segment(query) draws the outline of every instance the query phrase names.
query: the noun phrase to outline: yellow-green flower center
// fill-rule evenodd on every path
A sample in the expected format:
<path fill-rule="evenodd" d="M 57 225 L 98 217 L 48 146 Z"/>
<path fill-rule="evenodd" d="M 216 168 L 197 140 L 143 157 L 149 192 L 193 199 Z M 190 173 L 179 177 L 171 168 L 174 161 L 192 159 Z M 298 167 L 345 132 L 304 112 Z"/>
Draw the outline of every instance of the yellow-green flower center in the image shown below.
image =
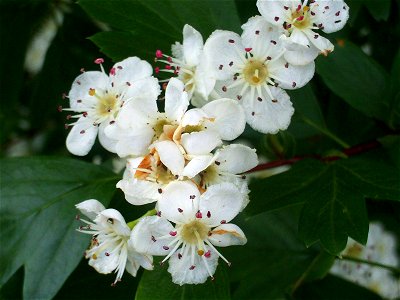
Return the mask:
<path fill-rule="evenodd" d="M 210 228 L 206 225 L 200 221 L 196 220 L 193 221 L 184 225 L 183 226 L 181 230 L 181 236 L 184 241 L 185 242 L 191 244 L 196 245 L 203 241 L 207 238 L 208 234 Z"/>
<path fill-rule="evenodd" d="M 251 60 L 248 60 L 244 68 L 243 72 L 244 78 L 250 85 L 254 85 L 254 86 L 262 84 L 264 84 L 268 77 L 268 71 L 267 67 L 264 62 L 257 60 L 249 59 Z"/>

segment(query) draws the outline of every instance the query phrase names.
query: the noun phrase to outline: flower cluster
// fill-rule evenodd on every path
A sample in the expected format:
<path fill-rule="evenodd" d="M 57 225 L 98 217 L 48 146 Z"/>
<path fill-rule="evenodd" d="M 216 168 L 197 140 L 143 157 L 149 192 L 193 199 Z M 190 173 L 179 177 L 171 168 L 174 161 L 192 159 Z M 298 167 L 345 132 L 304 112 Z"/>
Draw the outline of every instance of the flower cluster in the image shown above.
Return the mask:
<path fill-rule="evenodd" d="M 349 260 L 341 260 L 335 262 L 330 272 L 335 275 L 356 283 L 369 289 L 377 293 L 386 299 L 398 299 L 400 296 L 400 280 L 394 277 L 389 270 L 383 268 Z M 376 262 L 387 266 L 396 267 L 400 266 L 396 251 L 396 239 L 390 232 L 386 231 L 380 223 L 371 223 L 369 228 L 368 243 L 364 246 L 351 239 L 350 238 L 345 249 L 341 254 L 357 260 Z"/>
<path fill-rule="evenodd" d="M 104 59 L 95 59 L 101 70 L 84 72 L 74 80 L 69 94 L 70 108 L 64 109 L 73 113 L 66 118 L 74 120 L 65 145 L 72 154 L 83 156 L 89 152 L 98 136 L 100 143 L 105 149 L 128 161 L 123 176 L 116 186 L 124 192 L 126 200 L 133 205 L 155 203 L 154 212 L 127 224 L 119 211 L 107 209 L 97 200 L 87 200 L 76 206 L 89 220 L 78 231 L 93 235 L 91 246 L 86 253 L 90 265 L 101 273 L 116 272 L 119 281 L 125 269 L 134 276 L 140 266 L 152 270 L 152 255 L 166 256 L 161 263 L 168 261 L 173 282 L 181 285 L 202 283 L 215 272 L 219 258 L 230 264 L 216 247 L 246 244 L 246 238 L 242 230 L 230 222 L 249 202 L 247 182 L 243 174 L 256 166 L 258 162 L 255 150 L 244 145 L 230 143 L 242 134 L 247 123 L 254 129 L 263 133 L 274 133 L 287 128 L 294 110 L 286 90 L 301 88 L 310 81 L 314 74 L 314 60 L 319 53 L 326 55 L 333 50 L 333 44 L 312 30 L 332 32 L 343 27 L 348 17 L 348 6 L 341 0 L 319 0 L 301 3 L 297 0 L 284 1 L 260 0 L 256 3 L 261 15 L 250 18 L 242 27 L 242 34 L 217 29 L 205 42 L 200 33 L 188 24 L 183 27 L 183 42 L 173 44 L 171 57 L 157 49 L 155 74 L 163 72 L 173 76 L 161 81 L 153 76 L 153 66 L 137 57 L 131 57 L 117 63 L 107 72 L 103 68 Z"/>

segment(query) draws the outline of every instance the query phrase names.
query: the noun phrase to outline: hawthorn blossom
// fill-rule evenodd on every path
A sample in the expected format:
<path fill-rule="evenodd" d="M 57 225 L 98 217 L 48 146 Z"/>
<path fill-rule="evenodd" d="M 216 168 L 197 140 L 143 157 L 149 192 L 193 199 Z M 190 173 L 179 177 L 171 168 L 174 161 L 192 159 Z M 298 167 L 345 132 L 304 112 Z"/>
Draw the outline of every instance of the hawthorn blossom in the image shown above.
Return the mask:
<path fill-rule="evenodd" d="M 204 102 L 204 99 L 207 99 L 215 84 L 215 80 L 207 69 L 208 66 L 203 54 L 203 39 L 200 33 L 190 25 L 186 24 L 183 29 L 183 43 L 176 42 L 171 48 L 173 57 L 163 54 L 160 49 L 156 51 L 156 61 L 166 64 L 164 70 L 157 67 L 155 70 L 157 74 L 160 70 L 161 71 L 178 75 L 178 78 L 184 83 L 187 94 L 192 103 L 200 103 Z M 166 60 L 162 60 L 163 56 Z"/>
<path fill-rule="evenodd" d="M 77 113 L 77 115 L 69 115 L 67 119 L 78 119 L 67 126 L 73 126 L 68 135 L 66 142 L 67 149 L 73 154 L 83 156 L 89 152 L 93 145 L 98 134 L 99 140 L 103 147 L 112 152 L 116 152 L 116 140 L 111 137 L 105 135 L 104 131 L 106 126 L 115 122 L 121 108 L 132 100 L 140 101 L 148 97 L 155 101 L 160 93 L 158 82 L 152 75 L 152 69 L 150 64 L 136 57 L 130 57 L 114 65 L 107 76 L 102 66 L 103 59 L 96 59 L 95 63 L 100 64 L 101 71 L 92 71 L 84 72 L 75 79 L 69 92 L 70 108 L 65 110 Z"/>
<path fill-rule="evenodd" d="M 334 45 L 328 40 L 319 34 L 314 30 L 321 30 L 326 33 L 330 33 L 335 32 L 343 28 L 349 17 L 349 8 L 343 0 L 306 0 L 302 1 L 298 0 L 257 0 L 257 6 L 259 11 L 264 18 L 271 24 L 279 27 L 284 33 L 283 38 L 286 43 L 286 47 L 288 51 L 284 54 L 285 59 L 292 64 L 303 65 L 312 62 L 317 56 L 320 53 L 327 55 L 334 50 Z"/>
<path fill-rule="evenodd" d="M 90 199 L 82 202 L 75 206 L 79 210 L 92 221 L 81 219 L 80 220 L 88 225 L 82 226 L 77 230 L 80 232 L 93 235 L 89 249 L 85 253 L 85 257 L 89 259 L 89 265 L 93 267 L 98 273 L 107 274 L 113 271 L 118 274 L 113 284 L 121 280 L 124 270 L 135 276 L 140 266 L 148 270 L 153 270 L 152 259 L 151 255 L 138 253 L 132 245 L 128 245 L 128 241 L 130 237 L 131 231 L 127 225 L 122 215 L 116 209 L 107 209 L 98 201 L 94 199 Z"/>
<path fill-rule="evenodd" d="M 286 51 L 279 39 L 280 33 L 260 17 L 254 17 L 249 24 L 260 24 L 256 27 L 248 25 L 251 30 L 245 28 L 242 37 L 233 32 L 218 30 L 213 33 L 205 43 L 204 50 L 217 80 L 215 92 L 218 96 L 229 97 L 238 101 L 244 108 L 247 123 L 254 129 L 263 133 L 274 133 L 287 128 L 294 110 L 288 94 L 282 89 L 294 89 L 302 87 L 314 76 L 314 63 L 302 66 L 296 66 L 288 63 L 283 56 Z"/>
<path fill-rule="evenodd" d="M 329 272 L 333 274 L 356 283 L 369 289 L 388 299 L 398 299 L 400 296 L 400 280 L 394 277 L 389 270 L 363 263 L 346 260 L 337 260 Z M 365 246 L 362 245 L 350 238 L 345 249 L 341 254 L 354 258 L 383 264 L 388 266 L 399 267 L 399 260 L 396 251 L 396 239 L 394 235 L 384 229 L 381 223 L 371 223 L 369 229 L 368 240 Z"/>
<path fill-rule="evenodd" d="M 223 247 L 233 245 L 244 245 L 247 241 L 245 235 L 239 227 L 229 223 L 239 212 L 242 206 L 243 199 L 238 190 L 233 184 L 225 183 L 211 186 L 201 195 L 196 185 L 188 181 L 174 182 L 166 187 L 157 205 L 158 210 L 158 216 L 148 217 L 143 218 L 133 229 L 130 242 L 136 245 L 139 250 L 154 255 L 166 255 L 162 262 L 169 260 L 169 266 L 168 270 L 171 274 L 173 282 L 180 285 L 187 284 L 197 284 L 204 283 L 209 275 L 212 279 L 220 257 L 230 265 L 227 259 L 217 250 L 215 246 Z M 170 222 L 176 223 L 174 227 Z"/>
<path fill-rule="evenodd" d="M 222 140 L 232 140 L 236 138 L 244 131 L 245 123 L 243 111 L 241 107 L 231 99 L 219 99 L 200 109 L 194 109 L 188 110 L 189 103 L 188 96 L 185 90 L 183 82 L 173 77 L 167 85 L 165 95 L 165 112 L 159 112 L 156 101 L 147 97 L 140 101 L 132 100 L 121 109 L 115 123 L 108 125 L 105 130 L 106 135 L 118 139 L 116 147 L 119 156 L 136 155 L 146 155 L 154 146 L 159 153 L 162 162 L 169 167 L 168 163 L 163 161 L 169 158 L 164 155 L 166 147 L 159 148 L 156 143 L 150 146 L 153 142 L 169 141 L 187 148 L 188 153 L 199 154 L 209 152 L 222 143 Z M 178 175 L 176 171 L 181 165 L 170 168 L 174 175 Z"/>

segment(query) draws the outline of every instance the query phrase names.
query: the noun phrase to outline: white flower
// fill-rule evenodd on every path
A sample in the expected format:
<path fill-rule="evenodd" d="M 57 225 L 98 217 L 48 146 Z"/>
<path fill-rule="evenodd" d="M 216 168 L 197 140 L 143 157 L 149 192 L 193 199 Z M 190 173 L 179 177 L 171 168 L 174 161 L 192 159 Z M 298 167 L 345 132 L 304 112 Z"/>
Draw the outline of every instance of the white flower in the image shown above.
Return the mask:
<path fill-rule="evenodd" d="M 130 237 L 131 231 L 127 225 L 122 215 L 116 209 L 107 209 L 97 200 L 91 199 L 82 202 L 76 205 L 79 210 L 94 221 L 80 220 L 88 225 L 82 226 L 77 231 L 93 235 L 90 247 L 85 253 L 85 257 L 89 259 L 89 264 L 93 267 L 100 273 L 107 274 L 115 271 L 117 274 L 114 284 L 121 280 L 124 270 L 135 276 L 140 266 L 149 270 L 153 270 L 152 259 L 151 255 L 138 253 L 132 245 L 128 245 L 128 241 Z"/>
<path fill-rule="evenodd" d="M 191 26 L 186 24 L 183 29 L 183 43 L 176 42 L 172 47 L 172 57 L 164 54 L 158 49 L 156 53 L 156 58 L 158 62 L 166 63 L 165 69 L 161 69 L 161 71 L 177 74 L 179 79 L 184 83 L 186 91 L 193 104 L 197 106 L 197 103 L 203 103 L 205 98 L 207 99 L 215 84 L 215 80 L 207 70 L 208 66 L 203 54 L 203 39 L 200 33 Z M 156 72 L 160 71 L 159 67 L 157 67 Z M 167 60 L 161 60 L 164 56 Z"/>
<path fill-rule="evenodd" d="M 159 200 L 163 189 L 167 184 L 176 179 L 174 175 L 161 162 L 157 151 L 154 148 L 149 154 L 143 157 L 128 159 L 123 177 L 124 178 L 117 183 L 117 188 L 120 188 L 124 192 L 126 201 L 134 205 L 141 205 L 154 202 Z"/>
<path fill-rule="evenodd" d="M 144 61 L 136 57 L 130 57 L 114 65 L 111 69 L 109 77 L 104 71 L 103 67 L 101 66 L 102 71 L 93 71 L 85 72 L 76 78 L 73 83 L 69 94 L 70 108 L 66 110 L 78 113 L 78 115 L 68 116 L 68 118 L 75 118 L 78 120 L 71 124 L 72 128 L 67 138 L 66 143 L 68 150 L 75 155 L 85 155 L 89 152 L 95 141 L 98 132 L 99 134 L 99 140 L 103 147 L 112 152 L 116 152 L 116 142 L 112 136 L 108 137 L 104 134 L 104 130 L 107 125 L 114 122 L 121 108 L 132 100 L 141 101 L 143 97 L 148 97 L 155 101 L 160 92 L 157 79 L 151 77 L 152 71 L 151 65 Z M 98 59 L 94 62 L 101 65 L 104 59 Z"/>
<path fill-rule="evenodd" d="M 236 187 L 232 184 L 226 183 L 210 186 L 206 192 L 201 195 L 195 184 L 188 182 L 174 182 L 166 187 L 157 205 L 159 212 L 157 217 L 146 217 L 137 224 L 132 232 L 131 240 L 140 251 L 155 255 L 166 255 L 162 263 L 169 259 L 169 266 L 168 270 L 171 274 L 173 282 L 181 285 L 186 284 L 195 284 L 204 283 L 209 275 L 212 279 L 217 266 L 219 257 L 230 264 L 218 251 L 215 246 L 223 247 L 233 245 L 243 245 L 247 241 L 241 229 L 237 226 L 229 223 L 239 212 L 242 206 L 243 199 Z M 175 228 L 169 221 L 176 223 Z"/>
<path fill-rule="evenodd" d="M 395 278 L 389 270 L 369 265 L 365 263 L 357 262 L 346 260 L 337 260 L 334 264 L 330 271 L 333 274 L 356 283 L 367 288 L 372 290 L 386 298 L 393 299 L 400 297 L 400 280 Z M 383 226 L 379 223 L 371 223 L 370 225 L 367 244 L 364 246 L 349 238 L 347 245 L 342 254 L 354 258 L 378 263 L 394 267 L 399 267 L 399 260 L 396 251 L 396 239 L 392 234 L 384 230 Z"/>
<path fill-rule="evenodd" d="M 247 123 L 256 130 L 265 133 L 275 133 L 279 130 L 283 130 L 287 128 L 294 110 L 287 94 L 283 89 L 294 89 L 304 86 L 312 77 L 314 73 L 314 62 L 304 66 L 295 66 L 287 62 L 283 57 L 285 50 L 279 40 L 280 33 L 260 17 L 255 17 L 251 21 L 260 25 L 255 31 L 251 25 L 251 31 L 246 29 L 241 37 L 234 32 L 216 30 L 205 43 L 204 49 L 213 71 L 218 81 L 215 90 L 219 96 L 234 98 L 244 107 Z"/>
<path fill-rule="evenodd" d="M 268 22 L 281 28 L 284 32 L 284 39 L 287 43 L 288 51 L 284 54 L 289 63 L 303 65 L 309 63 L 314 60 L 319 53 L 326 55 L 332 51 L 334 47 L 330 41 L 314 31 L 320 29 L 326 33 L 330 33 L 335 32 L 343 28 L 349 17 L 349 8 L 343 0 L 305 0 L 302 2 L 299 0 L 257 0 L 257 6 L 261 14 Z"/>
<path fill-rule="evenodd" d="M 158 112 L 156 100 L 147 98 L 142 101 L 131 100 L 120 112 L 115 123 L 108 125 L 105 131 L 107 135 L 117 137 L 118 141 L 116 147 L 118 155 L 122 156 L 133 155 L 146 155 L 149 151 L 150 144 L 155 141 L 170 141 L 187 148 L 186 152 L 191 154 L 208 153 L 223 142 L 220 140 L 232 140 L 239 136 L 244 130 L 245 122 L 242 108 L 231 99 L 219 99 L 200 109 L 187 110 L 189 105 L 188 96 L 180 79 L 172 78 L 167 85 L 165 96 L 165 113 Z M 155 145 L 163 163 L 169 167 L 171 166 L 163 161 L 163 152 Z M 173 174 L 178 174 L 173 170 L 180 166 L 170 168 Z"/>

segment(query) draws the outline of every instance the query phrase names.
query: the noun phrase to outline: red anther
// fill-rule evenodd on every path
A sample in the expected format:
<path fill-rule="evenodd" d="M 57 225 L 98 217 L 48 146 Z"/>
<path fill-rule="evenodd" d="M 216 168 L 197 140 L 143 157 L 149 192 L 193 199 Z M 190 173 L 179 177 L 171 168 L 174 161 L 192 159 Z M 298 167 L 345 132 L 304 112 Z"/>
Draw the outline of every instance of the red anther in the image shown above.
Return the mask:
<path fill-rule="evenodd" d="M 171 68 L 171 65 L 167 65 L 164 67 L 168 70 L 172 69 Z"/>
<path fill-rule="evenodd" d="M 302 6 L 299 4 L 296 10 L 296 11 L 300 11 Z"/>
<path fill-rule="evenodd" d="M 164 245 L 163 248 L 165 250 L 169 250 L 169 247 Z"/>
<path fill-rule="evenodd" d="M 158 211 L 157 214 L 158 217 L 161 217 L 161 211 Z"/>
<path fill-rule="evenodd" d="M 181 259 L 182 258 L 182 254 L 178 253 L 178 259 Z"/>
<path fill-rule="evenodd" d="M 179 74 L 179 70 L 177 68 L 175 71 L 174 69 L 174 74 L 177 75 Z"/>
<path fill-rule="evenodd" d="M 190 266 L 189 270 L 194 270 L 195 268 L 195 266 L 193 265 L 191 266 Z"/>
<path fill-rule="evenodd" d="M 167 60 L 168 62 L 172 63 L 172 57 L 168 57 Z"/>
<path fill-rule="evenodd" d="M 105 251 L 105 256 L 110 256 L 110 253 L 106 252 Z"/>
<path fill-rule="evenodd" d="M 195 214 L 196 218 L 200 218 L 198 219 L 202 218 L 202 213 L 199 211 Z"/>
<path fill-rule="evenodd" d="M 66 118 L 67 120 L 71 119 L 72 115 L 67 115 Z"/>
<path fill-rule="evenodd" d="M 80 134 L 84 134 L 85 132 L 85 130 L 81 130 L 80 133 Z"/>
<path fill-rule="evenodd" d="M 207 213 L 207 217 L 210 218 L 211 216 L 211 212 L 209 210 Z"/>
<path fill-rule="evenodd" d="M 115 74 L 115 69 L 116 68 L 112 67 L 109 72 L 109 74 L 114 76 Z"/>
<path fill-rule="evenodd" d="M 102 58 L 98 58 L 94 60 L 95 65 L 96 64 L 100 64 L 104 63 L 104 59 Z"/>
<path fill-rule="evenodd" d="M 176 236 L 177 232 L 178 231 L 172 231 L 168 233 L 172 236 Z"/>
<path fill-rule="evenodd" d="M 178 212 L 182 213 L 184 211 L 180 208 L 178 208 Z"/>
<path fill-rule="evenodd" d="M 68 124 L 64 124 L 64 126 L 65 130 L 69 129 L 69 125 Z"/>
<path fill-rule="evenodd" d="M 221 223 L 222 224 L 226 224 L 226 220 L 221 220 L 220 224 Z"/>
<path fill-rule="evenodd" d="M 302 21 L 304 18 L 304 16 L 301 16 L 296 19 L 298 21 Z"/>
<path fill-rule="evenodd" d="M 160 68 L 159 67 L 155 67 L 155 73 L 158 74 L 160 70 Z"/>
<path fill-rule="evenodd" d="M 211 257 L 211 251 L 209 250 L 203 255 L 207 258 Z"/>
<path fill-rule="evenodd" d="M 160 50 L 156 50 L 156 53 L 155 54 L 157 58 L 161 58 L 163 55 L 162 51 Z"/>
<path fill-rule="evenodd" d="M 57 109 L 59 112 L 62 112 L 63 109 L 61 105 L 59 105 Z"/>
<path fill-rule="evenodd" d="M 253 49 L 251 48 L 245 48 L 246 53 L 247 52 L 249 52 Z"/>
<path fill-rule="evenodd" d="M 87 117 L 88 113 L 87 112 L 83 112 L 82 116 L 83 114 L 83 117 Z"/>

